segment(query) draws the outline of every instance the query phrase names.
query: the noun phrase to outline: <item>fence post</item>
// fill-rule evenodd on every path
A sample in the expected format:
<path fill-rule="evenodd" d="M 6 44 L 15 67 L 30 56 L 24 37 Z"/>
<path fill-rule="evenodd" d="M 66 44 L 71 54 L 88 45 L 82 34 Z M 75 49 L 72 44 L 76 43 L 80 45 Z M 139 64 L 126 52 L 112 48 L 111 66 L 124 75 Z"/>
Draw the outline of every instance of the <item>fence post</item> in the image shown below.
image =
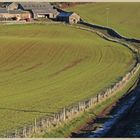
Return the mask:
<path fill-rule="evenodd" d="M 63 113 L 63 119 L 65 122 L 66 118 L 66 110 L 64 106 Z"/>
<path fill-rule="evenodd" d="M 99 101 L 99 94 L 97 94 L 97 104 Z"/>
<path fill-rule="evenodd" d="M 23 129 L 23 137 L 24 137 L 28 136 L 26 134 L 26 125 Z"/>
<path fill-rule="evenodd" d="M 45 122 L 43 118 L 41 120 L 41 124 L 43 128 L 44 126 L 45 123 L 43 122 Z"/>
<path fill-rule="evenodd" d="M 49 128 L 49 122 L 47 118 L 46 123 L 47 128 Z"/>
<path fill-rule="evenodd" d="M 37 122 L 35 117 L 34 126 L 34 131 L 36 134 L 37 126 Z"/>
<path fill-rule="evenodd" d="M 17 136 L 17 128 L 15 131 L 15 139 Z"/>

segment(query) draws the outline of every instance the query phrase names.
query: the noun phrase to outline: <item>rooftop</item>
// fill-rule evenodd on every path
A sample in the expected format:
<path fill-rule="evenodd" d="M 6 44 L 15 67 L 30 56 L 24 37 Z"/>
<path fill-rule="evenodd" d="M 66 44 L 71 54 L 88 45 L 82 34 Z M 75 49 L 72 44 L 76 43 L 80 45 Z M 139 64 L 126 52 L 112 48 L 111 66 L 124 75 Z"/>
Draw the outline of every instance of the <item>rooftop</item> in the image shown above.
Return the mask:
<path fill-rule="evenodd" d="M 0 13 L 7 13 L 8 12 L 6 8 L 0 8 Z"/>
<path fill-rule="evenodd" d="M 0 13 L 5 13 L 14 14 L 27 13 L 27 11 L 19 10 L 8 10 L 5 8 L 0 8 Z"/>
<path fill-rule="evenodd" d="M 64 17 L 68 17 L 74 13 L 72 12 L 62 12 L 57 16 Z"/>
<path fill-rule="evenodd" d="M 54 9 L 54 8 L 50 3 L 46 2 L 20 2 L 18 3 L 20 6 L 21 7 L 25 10 L 32 10 L 34 12 L 48 13 L 52 13 L 57 14 L 58 13 L 56 9 Z"/>

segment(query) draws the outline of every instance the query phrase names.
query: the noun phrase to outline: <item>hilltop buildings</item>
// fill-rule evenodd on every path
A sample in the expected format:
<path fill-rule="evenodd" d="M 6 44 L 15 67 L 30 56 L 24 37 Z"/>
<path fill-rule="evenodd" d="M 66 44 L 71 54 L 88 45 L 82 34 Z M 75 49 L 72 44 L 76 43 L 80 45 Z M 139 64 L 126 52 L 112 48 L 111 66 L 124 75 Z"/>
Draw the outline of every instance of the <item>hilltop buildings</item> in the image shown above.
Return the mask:
<path fill-rule="evenodd" d="M 56 8 L 49 3 L 45 2 L 5 2 L 0 4 L 1 8 L 0 9 L 0 20 L 14 19 L 17 20 L 25 20 L 30 21 L 28 20 L 35 19 L 33 20 L 40 18 L 48 18 L 54 20 L 66 22 L 71 24 L 74 23 L 78 23 L 76 22 L 80 21 L 80 16 L 75 13 L 71 12 L 66 12 L 57 10 Z"/>

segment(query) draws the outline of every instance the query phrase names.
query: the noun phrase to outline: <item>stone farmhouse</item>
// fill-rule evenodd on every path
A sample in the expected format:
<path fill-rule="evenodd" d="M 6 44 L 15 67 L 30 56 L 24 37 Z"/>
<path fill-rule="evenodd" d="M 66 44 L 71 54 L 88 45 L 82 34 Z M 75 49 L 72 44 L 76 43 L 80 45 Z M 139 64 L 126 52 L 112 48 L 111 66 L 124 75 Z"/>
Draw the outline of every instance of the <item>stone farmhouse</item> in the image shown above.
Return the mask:
<path fill-rule="evenodd" d="M 49 3 L 47 2 L 5 2 L 0 4 L 1 8 L 0 9 L 0 19 L 8 19 L 23 20 L 30 21 L 31 19 L 46 18 L 53 19 L 51 20 L 66 22 L 71 24 L 76 23 L 79 21 L 80 21 L 80 16 L 75 13 L 71 12 L 67 12 L 59 10 Z"/>

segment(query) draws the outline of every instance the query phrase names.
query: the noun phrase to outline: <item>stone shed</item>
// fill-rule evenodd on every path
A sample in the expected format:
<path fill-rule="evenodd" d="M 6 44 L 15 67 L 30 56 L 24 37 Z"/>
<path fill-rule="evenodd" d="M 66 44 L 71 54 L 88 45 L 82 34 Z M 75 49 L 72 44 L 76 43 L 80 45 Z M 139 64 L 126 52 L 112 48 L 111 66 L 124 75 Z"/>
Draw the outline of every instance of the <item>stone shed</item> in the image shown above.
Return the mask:
<path fill-rule="evenodd" d="M 61 12 L 60 13 L 57 17 L 58 22 L 59 21 L 63 21 L 67 23 L 74 24 L 78 23 L 80 20 L 80 16 L 77 14 L 73 12 L 63 12 L 65 11 Z"/>

